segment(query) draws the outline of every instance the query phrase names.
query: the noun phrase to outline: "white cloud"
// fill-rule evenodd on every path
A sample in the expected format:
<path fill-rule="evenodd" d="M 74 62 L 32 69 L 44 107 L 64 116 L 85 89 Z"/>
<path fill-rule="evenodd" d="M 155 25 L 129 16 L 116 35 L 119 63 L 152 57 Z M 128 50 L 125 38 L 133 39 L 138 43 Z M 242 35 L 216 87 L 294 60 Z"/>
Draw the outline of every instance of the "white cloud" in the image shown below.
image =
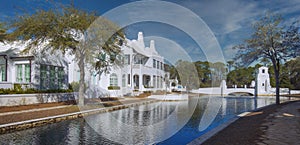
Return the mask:
<path fill-rule="evenodd" d="M 206 0 L 200 1 L 188 0 L 181 3 L 185 6 L 191 9 L 195 12 L 206 21 L 212 29 L 216 35 L 222 35 L 227 34 L 246 27 L 251 25 L 256 18 L 261 16 L 268 10 L 284 15 L 295 14 L 299 14 L 300 6 L 300 0 L 294 0 L 284 1 L 280 0 L 266 1 L 252 1 L 230 0 Z"/>
<path fill-rule="evenodd" d="M 223 53 L 224 55 L 227 60 L 233 59 L 238 51 L 237 49 L 233 49 L 233 48 L 235 45 L 234 44 L 230 44 L 230 45 L 225 46 L 223 50 Z"/>
<path fill-rule="evenodd" d="M 258 14 L 257 10 L 257 6 L 258 7 L 256 3 L 249 3 L 244 1 L 234 0 L 225 0 L 227 1 L 219 0 L 215 0 L 213 1 L 184 1 L 182 4 L 187 7 L 192 9 L 194 11 L 206 21 L 212 28 L 216 35 L 217 34 L 226 34 L 237 30 L 243 27 L 242 24 L 246 21 L 250 21 Z"/>

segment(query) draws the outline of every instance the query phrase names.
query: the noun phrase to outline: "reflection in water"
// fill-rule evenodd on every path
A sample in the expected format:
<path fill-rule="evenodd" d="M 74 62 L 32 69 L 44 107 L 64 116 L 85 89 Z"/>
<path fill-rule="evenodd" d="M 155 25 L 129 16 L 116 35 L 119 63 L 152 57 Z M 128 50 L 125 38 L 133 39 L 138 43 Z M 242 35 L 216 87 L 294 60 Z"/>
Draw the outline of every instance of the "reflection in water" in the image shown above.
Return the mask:
<path fill-rule="evenodd" d="M 149 144 L 159 142 L 159 144 L 186 144 L 219 125 L 227 121 L 237 115 L 243 112 L 255 109 L 275 102 L 275 97 L 260 97 L 256 99 L 249 97 L 238 98 L 230 97 L 223 98 L 221 97 L 214 97 L 213 102 L 217 101 L 221 103 L 221 106 L 217 107 L 217 114 L 214 109 L 209 110 L 209 102 L 212 99 L 204 96 L 199 98 L 192 98 L 188 101 L 172 102 L 162 102 L 145 105 L 106 113 L 89 116 L 84 119 L 76 119 L 31 129 L 0 135 L 0 144 L 68 144 L 72 145 L 77 144 Z M 208 126 L 204 128 L 204 124 L 208 124 Z"/>
<path fill-rule="evenodd" d="M 199 130 L 200 132 L 203 131 L 208 128 L 211 123 L 212 125 L 212 123 L 217 115 L 221 107 L 221 106 L 225 106 L 227 105 L 223 105 L 223 100 L 226 100 L 223 98 L 211 97 L 208 102 L 206 106 L 206 110 L 205 108 L 202 118 L 201 116 L 201 120 L 199 124 Z"/>
<path fill-rule="evenodd" d="M 109 139 L 120 143 L 129 144 L 151 144 L 155 143 L 160 142 L 170 137 L 180 129 L 186 124 L 193 113 L 197 102 L 179 101 L 181 102 L 162 102 L 149 105 L 145 105 L 122 110 L 109 113 L 100 114 L 93 116 L 87 117 L 86 120 L 87 122 L 95 131 Z"/>

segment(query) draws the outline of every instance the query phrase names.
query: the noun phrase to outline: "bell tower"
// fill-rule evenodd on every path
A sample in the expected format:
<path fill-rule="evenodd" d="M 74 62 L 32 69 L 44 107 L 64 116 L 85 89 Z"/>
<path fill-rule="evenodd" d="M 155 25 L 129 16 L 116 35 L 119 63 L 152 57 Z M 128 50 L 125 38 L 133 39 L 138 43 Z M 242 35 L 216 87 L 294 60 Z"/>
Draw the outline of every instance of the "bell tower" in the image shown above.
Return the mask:
<path fill-rule="evenodd" d="M 258 70 L 256 77 L 255 94 L 258 95 L 265 95 L 270 94 L 271 87 L 270 83 L 270 79 L 268 71 L 268 68 L 266 67 L 260 67 Z"/>

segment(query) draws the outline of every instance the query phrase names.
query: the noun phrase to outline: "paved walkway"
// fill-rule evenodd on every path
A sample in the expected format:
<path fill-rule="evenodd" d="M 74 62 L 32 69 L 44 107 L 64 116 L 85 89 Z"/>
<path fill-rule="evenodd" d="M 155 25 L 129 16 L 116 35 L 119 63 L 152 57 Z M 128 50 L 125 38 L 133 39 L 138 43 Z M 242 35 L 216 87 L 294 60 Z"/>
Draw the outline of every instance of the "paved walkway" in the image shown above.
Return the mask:
<path fill-rule="evenodd" d="M 10 115 L 24 113 L 32 112 L 41 111 L 48 110 L 57 109 L 64 108 L 72 106 L 73 105 L 64 105 L 62 106 L 47 107 L 43 108 L 32 109 L 19 111 L 15 111 L 0 113 L 0 116 Z M 121 102 L 126 103 L 127 101 L 131 101 L 142 100 L 144 99 L 130 98 L 124 98 L 124 100 L 110 101 L 100 102 L 104 104 L 109 103 L 119 102 L 123 103 Z"/>
<path fill-rule="evenodd" d="M 255 144 L 262 145 L 299 145 L 300 141 L 300 101 L 296 101 L 294 102 L 290 102 L 284 103 L 280 105 L 272 105 L 259 109 L 244 116 L 240 118 L 225 128 L 208 139 L 202 144 L 206 145 L 212 145 L 210 144 L 219 145 L 251 145 Z"/>
<path fill-rule="evenodd" d="M 260 141 L 256 144 L 261 144 L 261 145 L 265 144 L 288 145 L 300 144 L 300 102 L 298 101 L 299 102 L 292 103 L 283 107 L 276 112 L 269 115 L 266 120 L 266 123 L 263 123 L 261 128 L 265 134 L 260 137 Z"/>

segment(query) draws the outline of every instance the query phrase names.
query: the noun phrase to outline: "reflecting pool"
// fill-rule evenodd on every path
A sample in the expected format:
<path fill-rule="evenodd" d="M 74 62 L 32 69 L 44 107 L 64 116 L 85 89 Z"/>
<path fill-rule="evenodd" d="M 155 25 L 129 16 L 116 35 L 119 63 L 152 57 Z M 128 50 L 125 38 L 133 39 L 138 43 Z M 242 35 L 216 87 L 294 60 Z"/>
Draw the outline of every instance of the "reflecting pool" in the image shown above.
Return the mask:
<path fill-rule="evenodd" d="M 187 101 L 161 102 L 129 108 L 106 113 L 98 114 L 78 119 L 65 121 L 31 129 L 0 135 L 0 144 L 85 144 L 166 144 L 186 144 L 197 138 L 207 132 L 241 113 L 265 106 L 275 102 L 275 97 L 256 97 L 258 98 L 244 96 L 238 97 L 200 96 L 202 97 L 192 97 Z"/>

